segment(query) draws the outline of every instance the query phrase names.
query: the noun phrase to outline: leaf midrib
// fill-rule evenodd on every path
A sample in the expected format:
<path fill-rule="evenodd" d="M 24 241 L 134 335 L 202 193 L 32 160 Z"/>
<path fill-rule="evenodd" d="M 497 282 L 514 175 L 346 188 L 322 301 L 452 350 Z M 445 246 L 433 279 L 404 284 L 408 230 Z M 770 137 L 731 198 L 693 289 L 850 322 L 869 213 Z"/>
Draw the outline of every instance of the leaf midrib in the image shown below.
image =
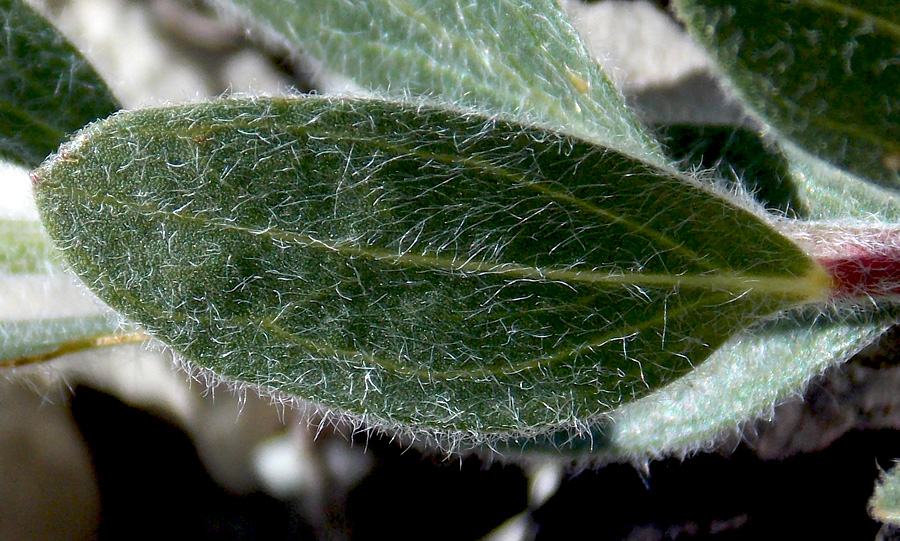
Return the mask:
<path fill-rule="evenodd" d="M 216 228 L 250 236 L 259 236 L 308 248 L 337 252 L 350 257 L 361 257 L 400 266 L 419 268 L 425 267 L 471 275 L 496 274 L 515 280 L 557 281 L 563 283 L 580 283 L 604 287 L 646 286 L 656 288 L 692 288 L 711 291 L 712 295 L 700 295 L 679 304 L 678 308 L 658 312 L 655 316 L 623 328 L 619 328 L 576 346 L 557 350 L 548 355 L 505 365 L 479 368 L 436 371 L 425 368 L 410 369 L 369 352 L 336 348 L 326 343 L 303 339 L 275 323 L 277 318 L 268 318 L 255 323 L 301 347 L 326 353 L 349 360 L 356 358 L 403 377 L 425 378 L 434 381 L 466 378 L 472 381 L 480 381 L 548 367 L 617 340 L 625 340 L 655 326 L 665 325 L 666 321 L 685 316 L 702 304 L 709 305 L 734 302 L 748 295 L 772 296 L 782 298 L 786 304 L 809 302 L 815 285 L 815 294 L 822 294 L 821 286 L 814 271 L 803 277 L 762 277 L 736 273 L 724 273 L 720 275 L 673 275 L 630 273 L 617 274 L 567 268 L 544 269 L 522 265 L 484 261 L 467 261 L 422 254 L 395 253 L 273 228 L 254 229 L 227 222 L 215 221 L 199 215 L 142 209 L 140 205 L 126 203 L 108 195 L 91 195 L 79 187 L 72 190 L 92 200 L 119 206 L 127 211 Z M 246 324 L 253 324 L 248 317 Z"/>
<path fill-rule="evenodd" d="M 87 200 L 116 206 L 146 216 L 160 216 L 164 219 L 239 233 L 252 237 L 260 236 L 302 248 L 323 250 L 347 256 L 367 259 L 409 268 L 426 268 L 469 275 L 498 275 L 515 280 L 521 279 L 565 283 L 576 283 L 604 287 L 642 286 L 658 288 L 679 288 L 719 290 L 739 297 L 750 292 L 802 302 L 814 302 L 823 300 L 829 290 L 822 282 L 823 278 L 818 271 L 825 272 L 813 264 L 804 276 L 778 276 L 756 275 L 732 271 L 715 274 L 674 274 L 619 272 L 604 272 L 593 269 L 583 270 L 570 267 L 542 267 L 485 260 L 460 259 L 422 253 L 398 252 L 358 245 L 351 242 L 284 230 L 270 226 L 262 229 L 243 226 L 230 221 L 212 220 L 207 217 L 183 212 L 168 212 L 120 200 L 109 194 L 90 194 L 80 187 L 73 187 L 71 192 L 81 194 Z"/>

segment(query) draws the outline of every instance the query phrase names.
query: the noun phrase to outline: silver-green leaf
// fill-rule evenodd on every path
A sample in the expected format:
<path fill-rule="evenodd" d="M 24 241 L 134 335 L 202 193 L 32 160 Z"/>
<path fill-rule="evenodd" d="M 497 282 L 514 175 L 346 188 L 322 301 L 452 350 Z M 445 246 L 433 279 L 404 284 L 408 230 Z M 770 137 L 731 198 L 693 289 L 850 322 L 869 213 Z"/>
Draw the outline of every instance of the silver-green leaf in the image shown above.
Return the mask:
<path fill-rule="evenodd" d="M 687 454 L 721 442 L 722 436 L 732 433 L 746 422 L 771 415 L 774 406 L 793 397 L 815 376 L 848 359 L 890 327 L 895 318 L 892 314 L 850 313 L 828 313 L 813 309 L 786 314 L 780 318 L 764 321 L 731 338 L 702 365 L 685 377 L 662 389 L 615 412 L 609 421 L 597 425 L 595 450 L 612 457 L 629 457 L 641 459 Z"/>
<path fill-rule="evenodd" d="M 70 135 L 87 123 L 107 116 L 120 107 L 102 80 L 72 45 L 42 17 L 21 0 L 0 0 L 0 18 L 4 22 L 0 32 L 0 129 L 0 158 L 31 168 L 36 167 Z"/>
<path fill-rule="evenodd" d="M 812 155 L 833 163 L 862 178 L 894 188 L 900 188 L 900 58 L 900 0 L 809 0 L 788 2 L 717 0 L 677 0 L 676 5 L 692 34 L 707 47 L 748 105 L 778 132 Z"/>
<path fill-rule="evenodd" d="M 587 49 L 576 30 L 555 1 L 471 0 L 462 3 L 438 0 L 218 0 L 239 10 L 246 18 L 369 89 L 394 95 L 409 93 L 539 122 L 662 165 L 666 162 L 656 141 L 647 134 Z"/>
<path fill-rule="evenodd" d="M 124 113 L 88 127 L 35 172 L 37 199 L 48 229 L 74 268 L 104 300 L 197 363 L 222 375 L 294 394 L 387 427 L 407 427 L 474 441 L 491 434 L 531 434 L 552 427 L 571 427 L 612 410 L 688 372 L 731 335 L 759 317 L 827 297 L 831 282 L 818 264 L 759 218 L 687 179 L 572 136 L 434 105 L 312 97 L 293 99 L 239 100 Z"/>

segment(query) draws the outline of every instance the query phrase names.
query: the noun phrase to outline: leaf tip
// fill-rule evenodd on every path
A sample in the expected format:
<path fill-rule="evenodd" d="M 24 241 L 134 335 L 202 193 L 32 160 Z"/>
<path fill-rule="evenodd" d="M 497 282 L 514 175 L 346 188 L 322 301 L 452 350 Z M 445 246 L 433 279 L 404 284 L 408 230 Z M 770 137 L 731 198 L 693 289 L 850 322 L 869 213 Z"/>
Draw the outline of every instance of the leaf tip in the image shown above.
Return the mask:
<path fill-rule="evenodd" d="M 71 139 L 61 145 L 56 152 L 49 155 L 36 169 L 32 170 L 29 174 L 33 187 L 38 188 L 46 184 L 53 176 L 54 170 L 59 166 L 71 166 L 77 164 L 82 155 L 82 150 L 88 142 L 90 132 L 96 124 L 90 124 L 79 132 Z"/>

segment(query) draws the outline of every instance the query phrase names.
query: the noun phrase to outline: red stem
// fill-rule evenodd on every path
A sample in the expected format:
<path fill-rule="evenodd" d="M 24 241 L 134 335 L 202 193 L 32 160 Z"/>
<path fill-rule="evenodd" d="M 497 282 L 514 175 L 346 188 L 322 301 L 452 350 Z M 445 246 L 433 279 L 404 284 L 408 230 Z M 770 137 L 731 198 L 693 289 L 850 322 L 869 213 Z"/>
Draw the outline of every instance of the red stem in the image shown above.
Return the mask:
<path fill-rule="evenodd" d="M 894 251 L 883 253 L 867 253 L 850 255 L 842 257 L 820 258 L 819 263 L 826 269 L 833 281 L 833 296 L 837 299 L 860 297 L 875 298 L 900 295 L 900 251 Z"/>
<path fill-rule="evenodd" d="M 876 300 L 892 296 L 895 300 L 900 294 L 900 228 L 891 224 L 864 226 L 855 225 L 793 222 L 786 232 L 805 248 L 821 265 L 832 279 L 832 298 L 836 300 L 847 300 L 865 298 Z"/>

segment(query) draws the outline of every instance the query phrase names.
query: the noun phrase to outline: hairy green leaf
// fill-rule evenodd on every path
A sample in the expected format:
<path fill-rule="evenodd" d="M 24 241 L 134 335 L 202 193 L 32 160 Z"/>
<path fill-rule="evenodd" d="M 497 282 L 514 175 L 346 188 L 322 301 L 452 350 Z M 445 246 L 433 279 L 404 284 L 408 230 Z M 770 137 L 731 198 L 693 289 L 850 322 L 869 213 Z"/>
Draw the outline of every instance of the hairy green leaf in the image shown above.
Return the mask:
<path fill-rule="evenodd" d="M 676 5 L 692 34 L 708 48 L 749 106 L 776 130 L 810 154 L 831 162 L 863 178 L 900 189 L 900 35 L 900 0 L 806 0 L 785 2 L 717 0 L 677 0 Z"/>
<path fill-rule="evenodd" d="M 71 44 L 42 17 L 20 0 L 0 0 L 0 18 L 3 22 L 0 38 L 0 157 L 30 168 L 35 167 L 71 134 L 93 120 L 107 116 L 120 107 L 102 80 Z"/>
<path fill-rule="evenodd" d="M 900 525 L 900 466 L 895 465 L 888 471 L 883 473 L 880 479 L 876 484 L 874 493 L 869 503 L 869 509 L 872 516 L 879 521 L 896 525 Z"/>
<path fill-rule="evenodd" d="M 828 296 L 829 279 L 815 262 L 761 220 L 686 179 L 576 138 L 493 118 L 419 104 L 314 97 L 298 99 L 238 100 L 120 114 L 86 129 L 36 172 L 38 201 L 52 237 L 63 247 L 71 265 L 103 299 L 196 362 L 225 376 L 275 388 L 390 426 L 407 426 L 476 439 L 486 433 L 525 433 L 549 426 L 569 426 L 609 411 L 689 371 L 728 337 L 758 317 Z"/>
<path fill-rule="evenodd" d="M 545 124 L 659 164 L 666 163 L 656 142 L 644 130 L 586 48 L 580 36 L 554 0 L 517 1 L 507 0 L 478 0 L 462 2 L 439 0 L 226 0 L 230 4 L 268 30 L 368 88 L 382 92 L 409 93 L 437 98 L 452 104 L 506 114 Z"/>

